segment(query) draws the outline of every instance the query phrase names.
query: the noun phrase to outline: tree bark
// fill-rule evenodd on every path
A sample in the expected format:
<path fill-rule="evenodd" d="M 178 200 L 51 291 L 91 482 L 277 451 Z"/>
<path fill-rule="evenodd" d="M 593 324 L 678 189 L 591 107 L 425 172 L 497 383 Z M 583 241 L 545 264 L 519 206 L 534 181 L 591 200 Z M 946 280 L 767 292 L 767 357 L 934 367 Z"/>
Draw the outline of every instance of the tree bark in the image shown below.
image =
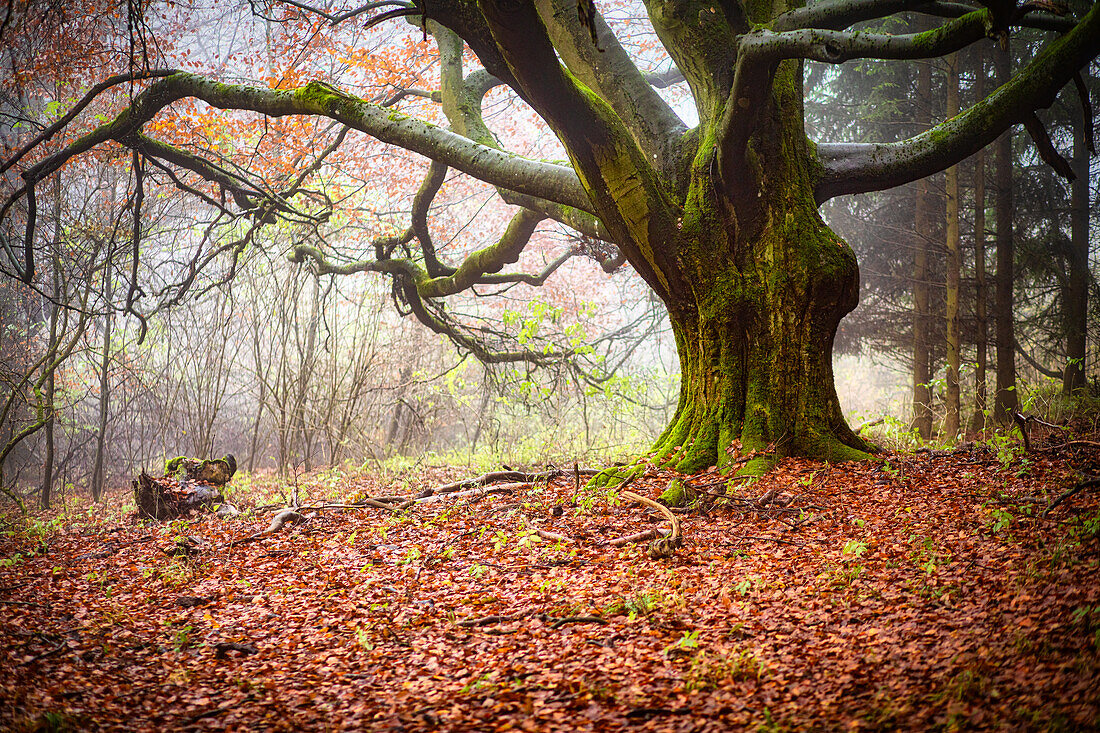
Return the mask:
<path fill-rule="evenodd" d="M 1071 226 L 1070 269 L 1064 304 L 1067 361 L 1063 378 L 1063 394 L 1068 396 L 1086 386 L 1085 371 L 1089 270 L 1089 200 L 1090 162 L 1085 139 L 1084 122 L 1077 118 L 1074 125 L 1074 149 L 1072 163 L 1076 178 L 1071 185 Z"/>
<path fill-rule="evenodd" d="M 946 337 L 946 374 L 944 435 L 949 440 L 957 439 L 960 428 L 960 377 L 961 355 L 959 309 L 961 257 L 959 227 L 959 172 L 957 164 L 947 169 L 946 174 L 946 279 L 945 315 Z M 947 118 L 955 117 L 959 110 L 959 54 L 953 53 L 947 59 Z"/>
<path fill-rule="evenodd" d="M 54 480 L 55 444 L 54 436 L 56 383 L 54 370 L 50 370 L 46 379 L 44 397 L 47 414 L 44 434 L 45 448 L 40 503 L 41 508 L 47 510 L 51 508 Z M 50 318 L 49 341 L 51 354 L 56 352 L 58 341 L 58 323 L 61 307 L 60 270 L 55 259 Z"/>
<path fill-rule="evenodd" d="M 105 317 L 99 380 L 99 409 L 94 466 L 91 481 L 91 492 L 94 501 L 99 502 L 104 492 L 105 478 L 105 469 L 106 433 L 109 410 L 110 386 L 109 377 L 110 355 L 113 311 L 108 310 Z M 113 291 L 113 282 L 111 276 L 111 269 L 109 263 L 104 272 L 104 301 L 110 304 Z M 108 255 L 108 264 L 111 259 Z"/>
<path fill-rule="evenodd" d="M 931 320 L 929 251 L 933 225 L 932 182 L 927 177 L 917 183 L 914 219 L 913 320 L 913 427 L 922 440 L 931 439 L 933 425 L 932 402 L 932 362 L 931 341 L 929 325 Z M 931 66 L 923 63 L 918 71 L 917 86 L 917 124 L 925 128 L 931 124 Z"/>
<path fill-rule="evenodd" d="M 997 141 L 995 147 L 996 205 L 996 254 L 997 268 L 995 294 L 996 326 L 996 387 L 994 417 L 998 423 L 1005 424 L 1012 419 L 1012 414 L 1018 410 L 1019 404 L 1016 388 L 1013 290 L 1014 286 L 1014 260 L 1013 219 L 1014 215 L 1012 169 L 1013 158 L 1012 145 L 1012 130 L 1007 130 Z M 1011 74 L 1011 58 L 1008 52 L 997 50 L 994 54 L 997 84 L 1001 85 L 1007 82 Z"/>
<path fill-rule="evenodd" d="M 985 167 L 986 155 L 984 150 L 977 152 L 974 161 L 974 245 L 975 277 L 975 405 L 969 424 L 969 430 L 974 433 L 984 430 L 986 423 L 987 397 L 988 327 L 987 305 L 988 289 L 986 266 L 986 176 Z M 985 54 L 980 45 L 975 51 L 975 96 L 979 99 L 984 98 L 985 75 Z"/>
<path fill-rule="evenodd" d="M 45 385 L 45 408 L 47 412 L 47 419 L 45 427 L 43 472 L 40 499 L 41 508 L 47 510 L 51 507 L 55 477 L 55 439 L 54 430 L 56 419 L 55 399 L 56 393 L 55 371 L 50 369 Z M 59 260 L 55 257 L 53 261 L 53 275 L 49 337 L 50 350 L 55 353 L 59 340 L 58 327 L 62 298 L 62 273 Z M 60 176 L 53 190 L 54 251 L 60 251 L 61 229 L 61 181 Z"/>
<path fill-rule="evenodd" d="M 676 234 L 682 247 L 678 270 L 665 276 L 671 292 L 667 305 L 681 365 L 681 389 L 677 413 L 655 446 L 655 453 L 685 472 L 727 463 L 732 456 L 758 453 L 741 471 L 750 474 L 764 469 L 778 456 L 793 454 L 840 460 L 864 458 L 872 448 L 852 433 L 845 422 L 834 387 L 832 367 L 833 341 L 839 321 L 857 305 L 859 276 L 853 251 L 821 221 L 813 196 L 813 168 L 802 127 L 801 96 L 789 96 L 801 68 L 783 64 L 751 145 L 762 168 L 757 210 L 713 196 L 724 188 L 710 177 L 705 157 L 693 177 L 694 184 Z M 690 288 L 676 288 L 678 282 L 691 283 Z"/>

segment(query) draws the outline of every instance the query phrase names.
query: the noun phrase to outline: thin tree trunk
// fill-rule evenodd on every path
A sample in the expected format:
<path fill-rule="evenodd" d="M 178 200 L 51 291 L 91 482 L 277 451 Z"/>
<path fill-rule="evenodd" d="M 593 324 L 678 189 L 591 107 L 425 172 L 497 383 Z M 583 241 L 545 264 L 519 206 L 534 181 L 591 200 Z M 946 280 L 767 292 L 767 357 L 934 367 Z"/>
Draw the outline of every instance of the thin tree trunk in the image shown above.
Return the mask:
<path fill-rule="evenodd" d="M 259 431 L 261 427 L 264 408 L 265 392 L 265 382 L 261 378 L 259 386 L 260 390 L 258 398 L 257 409 L 251 434 L 250 447 L 248 465 L 248 472 L 253 474 L 255 467 L 255 459 L 258 448 Z"/>
<path fill-rule="evenodd" d="M 930 309 L 929 239 L 932 231 L 932 200 L 931 182 L 927 177 L 917 183 L 914 222 L 915 236 L 914 245 L 913 294 L 913 427 L 922 439 L 928 440 L 932 433 L 932 420 L 931 357 L 929 327 Z M 918 124 L 922 127 L 930 126 L 931 70 L 930 64 L 921 64 L 917 80 L 918 114 Z"/>
<path fill-rule="evenodd" d="M 1071 185 L 1071 231 L 1070 270 L 1064 308 L 1067 362 L 1063 378 L 1063 393 L 1068 396 L 1085 386 L 1085 371 L 1089 270 L 1089 185 L 1090 163 L 1085 138 L 1083 121 L 1077 119 L 1074 126 L 1074 150 L 1072 163 L 1076 178 Z"/>
<path fill-rule="evenodd" d="M 947 254 L 945 314 L 946 328 L 946 412 L 944 426 L 945 437 L 950 440 L 957 438 L 960 428 L 960 381 L 961 351 L 959 316 L 959 299 L 961 260 L 959 226 L 959 171 L 957 165 L 946 169 L 946 232 L 945 241 Z M 957 52 L 947 56 L 947 118 L 955 117 L 959 110 L 959 60 Z"/>
<path fill-rule="evenodd" d="M 105 442 L 109 408 L 109 369 L 113 313 L 108 306 L 105 319 L 100 370 L 100 384 L 99 415 L 94 465 L 91 483 L 92 500 L 98 502 L 103 494 L 105 482 Z M 108 256 L 104 276 L 104 300 L 109 304 L 112 298 L 113 292 L 110 264 L 110 256 Z"/>
<path fill-rule="evenodd" d="M 1014 284 L 1014 257 L 1013 224 L 1014 210 L 1012 180 L 1012 129 L 1003 134 L 995 144 L 996 210 L 996 253 L 997 267 L 995 294 L 996 328 L 996 388 L 994 414 L 996 420 L 1003 424 L 1011 420 L 1011 414 L 1018 410 L 1019 404 L 1016 388 L 1013 290 Z M 994 51 L 997 85 L 1007 83 L 1011 73 L 1011 58 L 1008 52 Z"/>
<path fill-rule="evenodd" d="M 969 426 L 971 432 L 983 431 L 985 427 L 987 403 L 988 322 L 987 307 L 988 289 L 986 268 L 985 213 L 985 155 L 983 150 L 975 156 L 974 181 L 975 211 L 974 230 L 975 270 L 975 403 Z"/>
<path fill-rule="evenodd" d="M 51 509 L 54 482 L 55 440 L 54 430 L 56 417 L 55 408 L 56 383 L 54 370 L 50 370 L 45 385 L 45 399 L 47 414 L 44 439 L 44 457 L 40 504 L 42 509 Z M 62 292 L 60 263 L 55 254 L 53 258 L 53 277 L 49 340 L 51 351 L 56 351 L 58 339 L 57 331 Z M 60 252 L 61 226 L 61 186 L 59 178 L 54 187 L 53 198 L 54 252 Z"/>
<path fill-rule="evenodd" d="M 322 305 L 322 295 L 319 277 L 314 276 L 311 297 L 311 307 L 304 348 L 299 354 L 299 368 L 297 390 L 297 402 L 295 412 L 295 420 L 298 425 L 305 471 L 312 471 L 313 432 L 306 415 L 306 409 L 313 376 L 317 333 Z"/>
<path fill-rule="evenodd" d="M 388 426 L 385 438 L 385 444 L 389 447 L 394 447 L 396 443 L 398 432 L 402 425 L 404 414 L 404 398 L 406 391 L 408 381 L 411 376 L 413 368 L 411 364 L 407 364 L 400 370 L 398 389 L 391 418 Z"/>
<path fill-rule="evenodd" d="M 40 499 L 41 509 L 50 509 L 53 491 L 55 450 L 54 432 L 55 416 L 55 372 L 50 369 L 45 385 L 45 401 L 47 416 L 45 427 L 45 451 Z M 58 337 L 57 330 L 60 311 L 60 272 L 55 259 L 54 278 L 52 293 L 52 303 L 50 319 L 49 346 L 51 353 L 56 352 Z"/>
<path fill-rule="evenodd" d="M 490 398 L 490 390 L 487 375 L 483 383 L 483 395 L 477 413 L 477 422 L 475 432 L 471 441 L 469 449 L 470 453 L 474 452 L 482 434 L 486 411 Z"/>

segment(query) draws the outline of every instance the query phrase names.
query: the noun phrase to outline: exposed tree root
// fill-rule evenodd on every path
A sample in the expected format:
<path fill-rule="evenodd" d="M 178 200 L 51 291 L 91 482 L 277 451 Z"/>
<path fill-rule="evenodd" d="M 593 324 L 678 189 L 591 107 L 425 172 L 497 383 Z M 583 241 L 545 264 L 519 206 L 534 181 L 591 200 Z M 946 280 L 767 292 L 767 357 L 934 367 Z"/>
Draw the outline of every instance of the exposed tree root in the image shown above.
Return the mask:
<path fill-rule="evenodd" d="M 682 544 L 682 537 L 680 521 L 668 508 L 650 499 L 629 491 L 621 491 L 620 495 L 627 499 L 637 502 L 661 512 L 671 524 L 671 532 L 669 536 L 653 540 L 646 550 L 651 558 L 658 559 L 671 557 Z"/>
<path fill-rule="evenodd" d="M 608 544 L 614 547 L 621 547 L 630 544 L 640 542 L 645 542 L 660 539 L 667 537 L 671 534 L 671 530 L 666 530 L 658 528 L 652 528 L 641 532 L 611 540 Z"/>

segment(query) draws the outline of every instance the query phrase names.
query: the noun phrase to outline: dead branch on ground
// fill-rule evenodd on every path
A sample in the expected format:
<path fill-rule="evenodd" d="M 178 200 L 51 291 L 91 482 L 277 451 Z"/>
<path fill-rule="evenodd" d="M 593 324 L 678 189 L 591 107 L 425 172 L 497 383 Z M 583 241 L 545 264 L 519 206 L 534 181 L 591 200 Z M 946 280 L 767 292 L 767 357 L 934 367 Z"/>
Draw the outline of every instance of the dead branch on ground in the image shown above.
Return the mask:
<path fill-rule="evenodd" d="M 443 494 L 438 493 L 418 498 L 413 502 L 417 505 L 432 503 L 447 499 L 455 499 L 469 497 L 480 499 L 487 495 L 493 494 L 512 493 L 518 490 L 530 488 L 531 484 L 526 482 L 521 482 L 492 486 L 483 486 L 463 491 L 453 490 Z"/>
<path fill-rule="evenodd" d="M 541 481 L 548 481 L 572 473 L 577 477 L 581 475 L 594 476 L 601 472 L 597 469 L 583 468 L 575 468 L 571 471 L 556 469 L 540 472 L 525 472 L 512 470 L 488 472 L 480 476 L 425 490 L 419 498 L 425 498 L 436 495 L 456 492 L 470 487 L 483 486 L 499 481 L 530 483 Z"/>
<path fill-rule="evenodd" d="M 1055 508 L 1067 499 L 1084 490 L 1092 487 L 1100 485 L 1100 477 L 1093 477 L 1079 481 L 1074 487 L 1062 494 L 1048 505 L 1039 516 L 1045 517 Z"/>

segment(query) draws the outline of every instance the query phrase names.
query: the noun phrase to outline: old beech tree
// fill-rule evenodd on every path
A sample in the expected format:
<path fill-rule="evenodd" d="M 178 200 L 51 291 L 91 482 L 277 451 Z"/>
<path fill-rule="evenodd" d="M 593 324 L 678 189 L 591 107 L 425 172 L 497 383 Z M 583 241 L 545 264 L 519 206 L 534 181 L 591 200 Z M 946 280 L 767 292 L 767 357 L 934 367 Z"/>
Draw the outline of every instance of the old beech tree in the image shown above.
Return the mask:
<path fill-rule="evenodd" d="M 378 243 L 372 259 L 339 263 L 307 243 L 292 254 L 324 273 L 382 272 L 392 277 L 409 307 L 420 319 L 486 361 L 542 358 L 537 354 L 491 350 L 442 319 L 438 300 L 483 283 L 524 281 L 538 284 L 544 276 L 507 273 L 539 222 L 550 218 L 613 246 L 605 264 L 624 257 L 668 308 L 683 374 L 678 410 L 654 448 L 656 455 L 685 471 L 727 461 L 728 449 L 840 459 L 864 457 L 870 448 L 846 425 L 834 390 L 831 359 L 838 322 L 858 303 L 858 267 L 851 248 L 823 223 L 817 207 L 831 197 L 893 187 L 938 172 L 976 152 L 1014 125 L 1023 123 L 1046 160 L 1064 163 L 1033 112 L 1048 105 L 1100 51 L 1100 3 L 1079 18 L 1051 14 L 1062 10 L 1054 3 L 1018 6 L 896 0 L 827 0 L 802 8 L 796 0 L 645 0 L 645 13 L 676 69 L 660 77 L 641 72 L 591 0 L 385 0 L 339 11 L 286 0 L 281 6 L 341 23 L 413 23 L 435 38 L 440 53 L 440 101 L 450 129 L 434 126 L 316 80 L 293 89 L 227 84 L 191 73 L 146 74 L 142 91 L 112 120 L 21 169 L 22 183 L 4 209 L 30 209 L 27 243 L 32 237 L 34 189 L 70 159 L 110 140 L 130 148 L 139 156 L 221 187 L 255 220 L 278 217 L 282 201 L 248 189 L 190 148 L 172 146 L 142 130 L 155 115 L 188 97 L 214 107 L 273 116 L 322 116 L 434 161 L 417 200 L 431 197 L 449 166 L 490 184 L 518 211 L 497 242 L 454 264 L 441 261 L 424 232 L 424 206 L 417 204 L 407 233 Z M 1036 27 L 1051 34 L 1046 47 L 979 103 L 915 137 L 891 145 L 808 140 L 804 130 L 802 60 L 838 64 L 855 58 L 929 60 L 996 37 L 1003 46 L 1013 28 Z M 482 117 L 482 97 L 495 85 L 505 84 L 534 109 L 565 147 L 569 165 L 529 159 L 502 150 Z M 935 30 L 911 35 L 888 35 L 848 30 L 856 24 L 905 12 L 933 16 Z M 667 83 L 687 83 L 700 122 L 689 128 L 654 88 Z M 7 248 L 13 266 L 30 279 L 34 265 L 30 246 Z M 481 65 L 469 64 L 468 47 Z"/>

